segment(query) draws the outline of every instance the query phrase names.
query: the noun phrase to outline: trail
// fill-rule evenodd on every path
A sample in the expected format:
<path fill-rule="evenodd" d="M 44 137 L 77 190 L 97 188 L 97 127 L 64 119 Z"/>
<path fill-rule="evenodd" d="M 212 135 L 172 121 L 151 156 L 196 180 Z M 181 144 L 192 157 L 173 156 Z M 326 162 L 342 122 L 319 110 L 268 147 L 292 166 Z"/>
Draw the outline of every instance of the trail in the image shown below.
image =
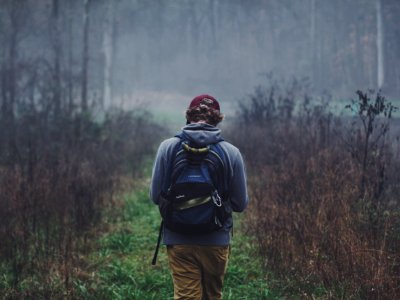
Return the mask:
<path fill-rule="evenodd" d="M 165 248 L 161 247 L 156 266 L 150 265 L 156 243 L 160 219 L 157 207 L 150 202 L 145 184 L 137 190 L 124 196 L 124 204 L 118 211 L 114 211 L 115 217 L 108 225 L 108 229 L 99 239 L 97 249 L 88 256 L 88 262 L 92 276 L 89 280 L 77 282 L 81 297 L 88 299 L 173 299 L 173 290 L 172 281 L 169 272 Z M 235 215 L 235 230 L 233 239 L 231 256 L 225 280 L 223 295 L 225 300 L 250 299 L 281 299 L 269 289 L 267 279 L 261 268 L 261 263 L 257 258 L 252 242 L 243 232 L 240 219 Z"/>

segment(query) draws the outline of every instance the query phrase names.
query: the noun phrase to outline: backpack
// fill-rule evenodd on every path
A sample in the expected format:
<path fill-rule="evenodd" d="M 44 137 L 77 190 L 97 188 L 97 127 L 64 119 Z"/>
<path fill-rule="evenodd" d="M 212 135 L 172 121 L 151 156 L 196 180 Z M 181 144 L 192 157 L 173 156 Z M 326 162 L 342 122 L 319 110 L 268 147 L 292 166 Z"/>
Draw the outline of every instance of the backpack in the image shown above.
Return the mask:
<path fill-rule="evenodd" d="M 173 152 L 171 163 L 167 174 L 169 175 L 165 185 L 166 192 L 162 192 L 159 208 L 162 219 L 157 247 L 153 264 L 155 264 L 155 260 L 161 238 L 163 225 L 170 230 L 181 234 L 196 235 L 210 233 L 218 230 L 222 228 L 225 222 L 231 215 L 231 210 L 228 198 L 228 168 L 225 167 L 224 159 L 225 155 L 219 144 L 222 138 L 216 143 L 200 147 L 186 139 L 183 134 L 175 136 L 181 138 Z"/>

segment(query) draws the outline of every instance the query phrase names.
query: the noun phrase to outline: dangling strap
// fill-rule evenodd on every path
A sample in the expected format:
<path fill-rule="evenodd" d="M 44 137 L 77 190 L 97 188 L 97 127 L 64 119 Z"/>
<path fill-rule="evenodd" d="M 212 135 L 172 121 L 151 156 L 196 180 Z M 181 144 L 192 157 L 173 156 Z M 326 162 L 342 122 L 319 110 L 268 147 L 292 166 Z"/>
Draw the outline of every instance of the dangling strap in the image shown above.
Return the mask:
<path fill-rule="evenodd" d="M 158 240 L 157 239 L 157 244 L 153 258 L 152 263 L 152 265 L 155 265 L 156 263 L 157 258 L 160 245 L 161 241 L 161 239 L 163 231 L 163 220 L 160 225 Z"/>

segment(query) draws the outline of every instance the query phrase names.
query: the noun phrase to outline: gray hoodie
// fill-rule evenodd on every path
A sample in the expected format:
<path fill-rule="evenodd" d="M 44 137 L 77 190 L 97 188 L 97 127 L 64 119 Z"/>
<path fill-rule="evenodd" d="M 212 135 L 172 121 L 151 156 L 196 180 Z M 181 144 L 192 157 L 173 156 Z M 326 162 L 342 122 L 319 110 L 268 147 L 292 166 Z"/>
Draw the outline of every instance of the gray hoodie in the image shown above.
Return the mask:
<path fill-rule="evenodd" d="M 231 207 L 234 212 L 241 212 L 246 208 L 248 201 L 245 170 L 243 160 L 240 151 L 234 146 L 227 142 L 223 141 L 219 143 L 225 154 L 225 165 L 229 167 L 229 191 Z M 162 142 L 159 147 L 153 167 L 150 191 L 150 198 L 155 204 L 159 204 L 160 196 L 162 191 L 163 183 L 167 175 L 167 168 L 172 157 L 175 146 L 180 142 L 180 138 L 174 137 Z M 230 233 L 233 221 L 230 217 L 225 223 L 222 229 L 213 233 L 201 235 L 184 235 L 176 233 L 164 228 L 163 242 L 167 245 L 185 244 L 196 245 L 228 245 L 230 242 Z M 183 135 L 200 146 L 204 146 L 219 141 L 221 132 L 217 127 L 203 123 L 188 124 L 182 129 Z"/>

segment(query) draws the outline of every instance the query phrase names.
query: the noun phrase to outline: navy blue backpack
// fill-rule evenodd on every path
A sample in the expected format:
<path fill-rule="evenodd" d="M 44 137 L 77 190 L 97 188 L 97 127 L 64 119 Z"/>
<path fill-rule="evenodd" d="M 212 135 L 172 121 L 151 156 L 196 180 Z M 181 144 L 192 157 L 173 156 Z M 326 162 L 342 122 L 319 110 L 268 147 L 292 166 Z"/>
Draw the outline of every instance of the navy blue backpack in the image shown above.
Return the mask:
<path fill-rule="evenodd" d="M 167 190 L 162 192 L 159 208 L 162 219 L 159 237 L 153 263 L 155 262 L 162 233 L 163 225 L 170 230 L 181 234 L 194 235 L 206 234 L 221 229 L 227 219 L 231 214 L 231 208 L 228 199 L 228 169 L 225 165 L 225 154 L 219 143 L 222 139 L 215 143 L 205 146 L 199 146 L 188 140 L 181 134 L 176 136 L 181 139 L 173 153 L 173 159 L 168 171 L 168 179 L 165 183 L 165 189 Z"/>

